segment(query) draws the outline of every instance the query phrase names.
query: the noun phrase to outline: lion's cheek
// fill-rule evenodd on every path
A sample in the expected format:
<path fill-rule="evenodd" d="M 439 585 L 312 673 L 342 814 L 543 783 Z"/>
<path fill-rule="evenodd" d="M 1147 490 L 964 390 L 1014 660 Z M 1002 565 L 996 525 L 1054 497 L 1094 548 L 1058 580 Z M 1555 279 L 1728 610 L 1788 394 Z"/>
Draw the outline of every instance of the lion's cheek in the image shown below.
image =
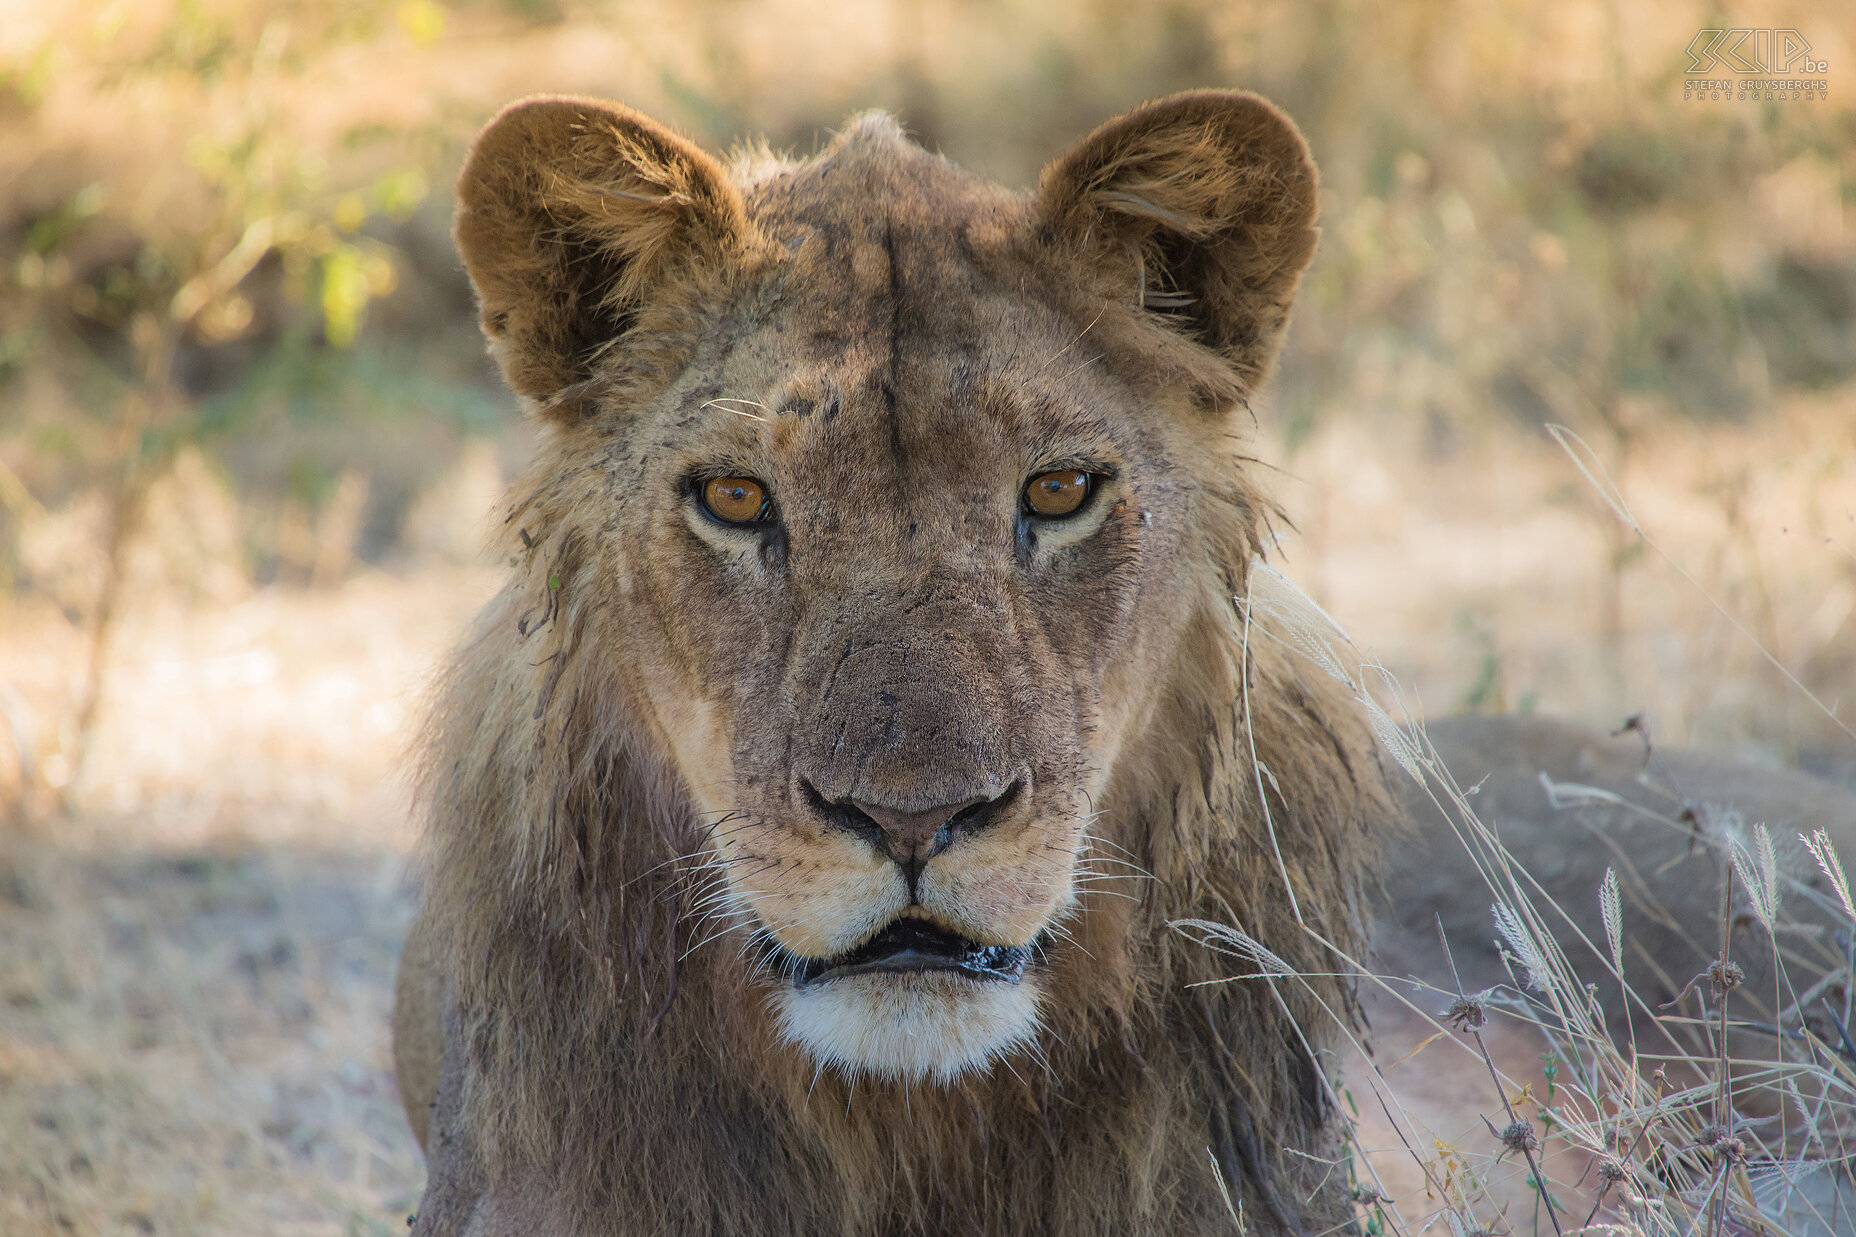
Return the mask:
<path fill-rule="evenodd" d="M 700 812 L 710 817 L 731 810 L 730 798 L 734 795 L 735 773 L 732 750 L 721 709 L 678 681 L 654 681 L 649 684 L 655 712 L 663 730 L 676 768 Z"/>
<path fill-rule="evenodd" d="M 1022 945 L 1031 942 L 1074 898 L 1072 885 L 1073 853 L 1065 842 L 1027 830 L 1015 836 L 969 838 L 925 868 L 919 887 L 919 903 L 946 927 L 985 945 Z"/>
<path fill-rule="evenodd" d="M 1161 706 L 1160 698 L 1148 686 L 1167 678 L 1165 665 L 1151 655 L 1149 647 L 1142 645 L 1133 654 L 1114 663 L 1103 677 L 1094 699 L 1093 724 L 1081 738 L 1088 765 L 1088 791 L 1093 802 L 1101 800 L 1126 747 L 1151 730 Z"/>
<path fill-rule="evenodd" d="M 771 867 L 778 854 L 764 861 L 746 858 L 729 864 L 730 878 L 739 901 L 751 907 L 760 922 L 781 946 L 797 956 L 817 958 L 836 956 L 860 945 L 896 918 L 908 904 L 907 889 L 896 867 L 858 842 L 828 838 L 822 841 L 825 853 L 785 859 Z"/>

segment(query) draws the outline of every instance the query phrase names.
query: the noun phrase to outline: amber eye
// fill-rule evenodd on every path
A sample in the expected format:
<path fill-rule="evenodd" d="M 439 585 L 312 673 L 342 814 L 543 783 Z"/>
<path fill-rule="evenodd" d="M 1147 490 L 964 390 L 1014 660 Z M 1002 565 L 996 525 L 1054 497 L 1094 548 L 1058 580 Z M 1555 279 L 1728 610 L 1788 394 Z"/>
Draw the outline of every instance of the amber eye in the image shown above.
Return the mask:
<path fill-rule="evenodd" d="M 717 519 L 727 524 L 742 525 L 751 524 L 766 518 L 769 506 L 765 489 L 761 483 L 751 478 L 739 477 L 721 477 L 707 480 L 701 488 L 701 501 L 706 510 Z"/>
<path fill-rule="evenodd" d="M 1049 518 L 1059 518 L 1076 513 L 1090 493 L 1092 482 L 1091 474 L 1078 470 L 1064 469 L 1041 474 L 1031 479 L 1026 488 L 1024 502 L 1030 513 Z"/>

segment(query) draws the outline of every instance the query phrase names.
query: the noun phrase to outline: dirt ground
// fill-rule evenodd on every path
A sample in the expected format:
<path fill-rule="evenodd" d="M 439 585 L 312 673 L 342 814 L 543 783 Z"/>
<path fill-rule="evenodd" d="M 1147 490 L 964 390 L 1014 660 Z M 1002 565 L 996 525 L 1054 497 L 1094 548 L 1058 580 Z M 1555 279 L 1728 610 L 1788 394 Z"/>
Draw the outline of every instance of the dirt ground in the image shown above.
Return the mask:
<path fill-rule="evenodd" d="M 405 723 L 433 658 L 491 587 L 482 570 L 427 568 L 406 578 L 373 571 L 329 591 L 261 591 L 226 607 L 146 606 L 122 630 L 112 697 L 72 818 L 44 820 L 28 833 L 0 833 L 0 1233 L 8 1234 L 401 1233 L 423 1187 L 423 1165 L 401 1112 L 391 1070 L 388 1029 L 393 970 L 414 900 L 407 787 L 401 774 Z M 48 712 L 73 671 L 66 627 L 52 615 L 17 616 L 0 658 L 17 702 Z"/>
<path fill-rule="evenodd" d="M 397 1102 L 386 1032 L 394 963 L 411 904 L 401 851 L 218 844 L 195 848 L 18 849 L 0 858 L 0 1121 L 8 1151 L 0 1160 L 0 1228 L 10 1233 L 389 1233 L 400 1230 L 422 1187 L 423 1169 Z"/>

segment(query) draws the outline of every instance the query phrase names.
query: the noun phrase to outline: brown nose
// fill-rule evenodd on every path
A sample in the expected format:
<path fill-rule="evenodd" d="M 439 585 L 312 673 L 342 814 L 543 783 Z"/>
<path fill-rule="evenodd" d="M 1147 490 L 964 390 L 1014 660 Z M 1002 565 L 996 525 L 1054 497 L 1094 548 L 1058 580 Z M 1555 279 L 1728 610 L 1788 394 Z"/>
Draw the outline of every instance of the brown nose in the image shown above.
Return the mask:
<path fill-rule="evenodd" d="M 864 838 L 905 870 L 912 891 L 923 867 L 960 836 L 981 831 L 994 823 L 1017 797 L 1021 783 L 1016 780 L 997 795 L 975 797 L 922 809 L 905 809 L 854 798 L 835 803 L 826 800 L 809 782 L 801 780 L 808 804 L 831 825 Z"/>

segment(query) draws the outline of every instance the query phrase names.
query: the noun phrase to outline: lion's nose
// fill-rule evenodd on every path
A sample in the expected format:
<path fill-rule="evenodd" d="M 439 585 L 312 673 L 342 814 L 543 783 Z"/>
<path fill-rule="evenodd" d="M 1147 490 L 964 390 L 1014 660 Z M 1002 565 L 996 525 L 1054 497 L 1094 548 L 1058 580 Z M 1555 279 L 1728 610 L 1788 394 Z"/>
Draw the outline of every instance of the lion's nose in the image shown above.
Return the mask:
<path fill-rule="evenodd" d="M 1016 780 L 995 795 L 968 798 L 923 809 L 898 807 L 866 799 L 851 798 L 836 803 L 827 800 L 806 779 L 800 779 L 809 804 L 833 826 L 863 838 L 904 869 L 912 889 L 924 865 L 962 836 L 982 831 L 1000 818 L 1017 798 L 1022 781 Z"/>

